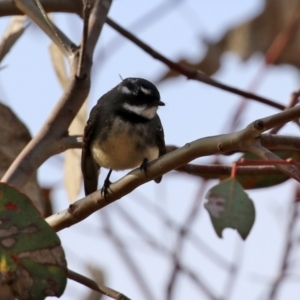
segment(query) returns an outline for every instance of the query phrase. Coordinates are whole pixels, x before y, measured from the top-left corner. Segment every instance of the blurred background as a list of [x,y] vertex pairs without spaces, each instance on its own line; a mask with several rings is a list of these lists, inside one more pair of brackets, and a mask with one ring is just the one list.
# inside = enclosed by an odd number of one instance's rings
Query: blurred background
[[[242,240],[235,230],[224,229],[222,239],[217,237],[208,214],[203,205],[207,191],[219,181],[215,180],[205,181],[199,177],[173,171],[165,175],[160,185],[149,182],[120,200],[95,213],[81,223],[59,232],[70,269],[87,276],[123,293],[132,299],[197,299],[256,300],[261,299],[298,300],[300,291],[300,262],[299,258],[300,226],[298,215],[298,206],[294,204],[298,184],[293,179],[269,188],[247,190],[248,195],[254,202],[256,210],[255,223],[246,241]],[[213,1],[197,0],[156,0],[150,1],[114,0],[108,16],[172,61],[184,63],[203,72],[221,82],[262,96],[286,106],[290,103],[291,94],[299,89],[300,43],[299,19],[300,1],[292,0]],[[276,113],[280,110],[252,100],[246,100],[239,96],[187,78],[170,71],[167,66],[156,60],[105,24],[94,57],[91,92],[79,126],[72,130],[74,134],[82,134],[87,114],[101,96],[120,82],[120,77],[142,77],[156,84],[166,105],[158,111],[164,127],[166,144],[179,147],[198,138],[240,130],[253,120]],[[36,25],[27,20],[28,27],[0,64],[0,101],[10,107],[16,115],[28,128],[32,136],[36,135],[64,91],[55,72],[50,52],[51,41]],[[67,169],[79,170],[80,151],[74,151],[66,167],[66,153],[52,157],[38,170],[38,180],[46,198],[51,200],[53,212],[66,209],[79,189],[78,199],[83,197],[82,183]],[[82,32],[82,20],[75,14],[53,13],[52,19],[76,45],[80,43]],[[101,299],[98,294],[90,292],[87,288],[69,280],[62,299]],[[207,157],[200,158],[192,163],[209,164],[217,161],[230,166],[241,154],[231,156]],[[300,128],[290,123],[282,128],[278,134],[298,136]],[[3,35],[12,18],[0,17],[0,30]],[[112,182],[120,178],[127,172],[112,172]],[[106,170],[101,170],[99,188],[106,175]]]

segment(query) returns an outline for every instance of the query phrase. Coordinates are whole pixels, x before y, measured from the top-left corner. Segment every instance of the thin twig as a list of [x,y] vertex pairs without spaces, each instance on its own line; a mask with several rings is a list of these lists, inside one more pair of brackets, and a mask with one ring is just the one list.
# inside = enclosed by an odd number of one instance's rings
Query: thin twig
[[130,298],[129,298],[123,294],[103,285],[99,285],[93,280],[73,271],[69,269],[68,270],[68,278],[81,284],[86,286],[91,289],[99,292],[111,298],[118,300],[130,300]]
[[[42,5],[39,0],[34,0],[44,18],[46,22],[49,26],[58,40],[65,49],[69,54],[70,55],[73,53],[72,48],[68,48],[68,47],[64,42],[61,36],[61,32],[58,31],[58,29],[52,22],[48,16]],[[65,40],[65,35],[64,38]]]
[[240,268],[241,270],[243,256],[244,252],[244,244],[241,244],[241,242],[240,237],[236,238],[236,243],[234,251],[235,252],[234,259],[235,264],[231,269],[228,274],[227,280],[226,280],[223,294],[225,295],[220,299],[224,299],[228,300],[230,299],[235,287],[236,287],[236,283],[238,279]]
[[64,137],[59,141],[58,140],[58,145],[57,150],[59,151],[55,154],[57,154],[61,153],[69,149],[81,149],[82,147],[82,135],[72,135]]
[[[127,222],[130,227],[141,236],[144,241],[146,242],[159,253],[165,256],[169,259],[174,258],[174,254],[168,249],[163,245],[157,242],[155,238],[140,224],[128,213],[120,206],[117,206],[117,209],[120,214]],[[178,261],[179,268],[182,274],[183,274],[193,281],[197,285],[198,289],[202,291],[204,285],[203,281],[199,277],[199,275],[194,272],[191,268],[187,266],[182,264],[182,261]],[[190,232],[188,231],[186,236],[190,236]],[[194,278],[199,278],[196,282]],[[225,269],[231,270],[231,267]],[[217,254],[215,257],[220,258]],[[213,262],[217,263],[220,261],[215,261]]]
[[266,160],[276,161],[280,162],[277,164],[276,162],[275,167],[282,171],[283,173],[300,182],[300,168],[297,166],[293,164],[285,164],[283,160],[278,156],[272,152],[262,146],[258,143],[253,143],[253,144],[249,149],[250,152]]
[[[221,268],[227,271],[231,269],[234,266],[225,259],[212,247],[211,247],[204,241],[191,229],[187,232],[187,236],[191,243],[198,251],[203,253],[204,255]],[[135,202],[145,209],[148,213],[152,211],[154,214],[159,216],[159,218],[167,228],[178,233],[180,230],[181,226],[175,221],[163,210],[157,205],[151,201],[143,194],[138,191],[134,191],[136,192],[130,196],[137,195],[137,200],[139,200]]]
[[213,79],[196,69],[191,68],[187,66],[173,62],[161,54],[156,51],[119,25],[115,22],[109,18],[107,18],[106,23],[138,46],[153,57],[167,65],[171,69],[175,70],[189,79],[193,79],[210,85],[229,92],[248,98],[252,99],[278,109],[283,110],[284,106],[276,102],[256,95],[221,83]]
[[[198,193],[195,195],[194,204],[191,208],[183,224],[178,232],[177,239],[174,247],[173,256],[173,270],[171,271],[170,278],[167,288],[167,292],[166,299],[169,300],[173,299],[174,291],[178,277],[181,271],[181,267],[180,260],[181,262],[181,257],[187,236],[189,231],[197,217],[200,210],[203,197],[204,193],[206,189],[206,182],[202,182],[199,189]],[[206,295],[208,299],[217,299],[217,297],[213,294],[212,289],[208,288],[208,284],[203,282],[198,275],[197,285],[200,289],[202,293]],[[194,278],[194,275],[189,277]]]
[[[173,12],[176,6],[178,6],[184,3],[186,4],[186,1],[182,0],[170,0],[166,1],[161,1],[155,8],[147,10],[147,11],[131,24],[128,27],[131,31],[138,32],[146,28],[150,25],[156,22],[161,18],[167,14],[169,14]],[[123,44],[128,41],[122,38],[118,35],[106,44],[104,48],[97,53],[96,61],[105,61],[105,64],[112,57],[114,57],[113,54],[120,49]],[[107,53],[108,55],[104,55]]]
[[[298,7],[294,12],[294,16],[292,17],[289,25],[281,30],[277,35],[271,44],[266,52],[264,57],[264,61],[262,65],[259,69],[256,76],[255,76],[248,89],[252,91],[262,82],[263,77],[268,69],[270,65],[275,64],[286,48],[289,42],[295,35],[299,24]],[[230,121],[231,125],[228,131],[233,131],[237,125],[237,121],[242,118],[242,113],[245,109],[247,105],[248,101],[244,98],[242,98],[240,103],[233,116]],[[270,133],[275,134],[278,132],[281,127],[278,127],[276,130],[274,127]],[[294,106],[291,102],[286,108],[290,108]]]
[[36,4],[30,0],[15,0],[14,3],[22,12],[33,20],[52,40],[59,48],[66,57],[70,57],[74,54],[75,45],[59,28],[55,26],[48,17],[46,13],[41,5],[38,6],[40,0],[35,0]]
[[292,212],[286,232],[285,236],[286,238],[285,247],[282,261],[281,266],[276,279],[274,281],[271,288],[268,300],[275,300],[277,296],[277,294],[284,280],[286,279],[289,265],[289,261],[294,244],[295,246],[294,234],[296,226],[299,216],[299,212],[300,204],[299,206],[300,196],[300,191],[297,187],[296,192],[295,199],[291,202],[292,208]]
[[141,222],[139,222],[125,210],[122,206],[118,205],[117,204],[114,208],[118,213],[131,228],[138,234],[139,234],[142,240],[143,241],[149,245],[158,252],[166,256],[170,256],[170,251],[163,244],[158,242],[156,238],[146,229],[143,226]]
[[86,45],[88,37],[88,30],[90,14],[92,9],[92,6],[89,0],[83,0],[84,3],[83,8],[83,29],[82,40],[80,50],[78,67],[76,76],[80,78],[85,75],[84,74],[83,72],[84,70],[84,65],[86,57]]
[[89,19],[88,33],[88,37],[86,45],[86,51],[90,54],[94,52],[94,49],[98,40],[97,35],[99,36],[101,33],[103,26],[105,22],[110,8],[112,3],[112,0],[96,0],[96,2],[93,9]]
[[114,245],[116,249],[133,276],[137,284],[140,288],[144,295],[144,299],[152,300],[155,299],[151,290],[148,285],[146,280],[140,270],[138,266],[130,254],[126,249],[125,245],[119,236],[115,232],[114,230],[108,214],[102,210],[101,215],[101,219],[104,224],[104,231]]
[[[300,93],[300,89],[296,92],[292,93],[290,101],[286,107],[285,110],[293,107],[299,102]],[[272,134],[277,134],[279,131],[285,124],[283,124],[281,125],[271,129],[269,133]],[[295,120],[298,125],[299,125],[299,120]]]
[[[83,8],[81,0],[40,0],[46,12],[58,12],[75,13],[81,16],[82,12],[82,8]],[[17,8],[14,2],[16,1],[8,0],[1,0],[0,3],[0,17],[3,16],[18,15],[22,15],[24,14],[21,10]],[[90,1],[95,2],[95,0]]]

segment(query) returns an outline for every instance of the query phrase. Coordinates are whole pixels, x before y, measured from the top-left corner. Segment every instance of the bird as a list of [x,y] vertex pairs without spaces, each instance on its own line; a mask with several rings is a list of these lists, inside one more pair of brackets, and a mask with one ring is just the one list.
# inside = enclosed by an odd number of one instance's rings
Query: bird
[[[113,169],[114,171],[132,169],[140,166],[140,170],[146,173],[147,167],[147,163],[165,154],[166,152],[163,127],[157,112],[158,107],[166,104],[161,101],[159,92],[154,84],[147,80],[142,78],[127,78],[122,80],[119,84],[102,96],[97,103],[92,109],[85,127],[83,137],[83,145],[81,159],[81,166],[83,177],[85,196],[97,191],[99,174],[101,166],[109,170],[100,193],[107,199],[109,187],[111,183],[109,179]],[[155,178],[156,184],[161,181],[162,177]]]

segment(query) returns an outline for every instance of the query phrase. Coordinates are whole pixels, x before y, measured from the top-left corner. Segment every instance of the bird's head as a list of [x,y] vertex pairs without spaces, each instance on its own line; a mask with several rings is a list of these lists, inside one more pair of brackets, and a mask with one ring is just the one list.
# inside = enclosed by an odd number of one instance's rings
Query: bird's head
[[160,94],[155,85],[148,81],[144,79],[140,78],[126,78],[116,87],[116,91],[119,95],[118,100],[118,104],[122,106],[122,108],[126,110],[148,119],[152,119],[155,115],[158,108],[158,106],[164,106],[165,104],[160,99]]

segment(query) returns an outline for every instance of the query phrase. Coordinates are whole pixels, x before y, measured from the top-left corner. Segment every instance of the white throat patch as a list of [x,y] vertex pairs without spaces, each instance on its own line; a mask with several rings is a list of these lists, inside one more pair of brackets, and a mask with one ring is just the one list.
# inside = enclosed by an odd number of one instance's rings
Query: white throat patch
[[157,106],[154,106],[150,107],[146,105],[138,106],[133,105],[126,103],[124,103],[123,106],[123,108],[136,114],[143,117],[148,119],[152,119],[155,115],[157,110]]

